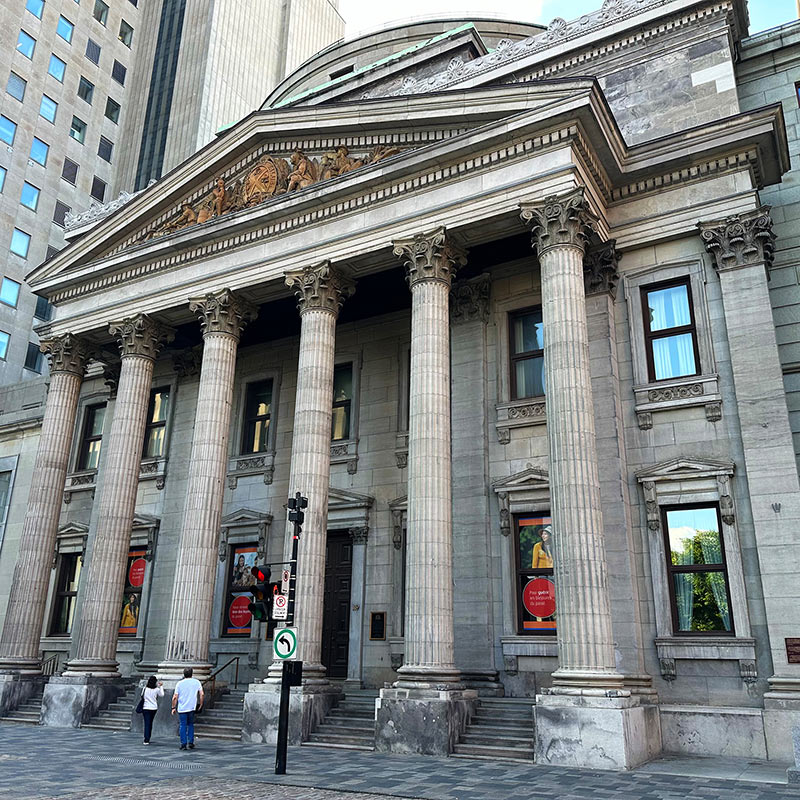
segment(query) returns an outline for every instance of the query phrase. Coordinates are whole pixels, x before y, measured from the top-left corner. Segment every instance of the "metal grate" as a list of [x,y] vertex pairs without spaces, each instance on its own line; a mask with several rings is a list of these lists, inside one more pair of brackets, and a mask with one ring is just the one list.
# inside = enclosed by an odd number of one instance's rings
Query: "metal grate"
[[198,770],[202,769],[202,765],[198,764],[175,761],[169,761],[149,760],[125,757],[101,756],[84,756],[85,760],[106,762],[134,766],[158,767],[168,769],[174,769],[187,771]]

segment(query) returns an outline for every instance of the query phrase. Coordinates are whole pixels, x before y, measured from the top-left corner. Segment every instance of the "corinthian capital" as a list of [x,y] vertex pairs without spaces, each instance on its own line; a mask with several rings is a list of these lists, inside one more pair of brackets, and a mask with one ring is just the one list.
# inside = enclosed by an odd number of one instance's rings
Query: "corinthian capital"
[[616,296],[616,289],[619,278],[618,263],[622,256],[616,248],[616,240],[610,240],[598,246],[587,250],[584,256],[584,282],[586,295],[607,293],[614,297]]
[[341,271],[332,266],[330,261],[324,261],[318,265],[295,271],[287,272],[285,278],[285,284],[293,289],[298,301],[298,307],[301,314],[310,310],[324,310],[337,315],[346,299],[355,292],[355,282]]
[[589,209],[584,196],[584,189],[580,187],[564,195],[546,197],[543,203],[533,204],[521,204],[521,219],[531,226],[533,244],[540,254],[549,248],[557,246],[573,246],[585,249],[586,243],[595,223],[595,217]]
[[770,206],[764,206],[753,211],[730,216],[722,220],[697,223],[707,251],[714,257],[715,268],[719,271],[728,270],[760,263],[764,263],[766,267],[771,266],[774,256],[774,242],[776,237],[772,230],[772,220],[769,213]]
[[226,334],[238,339],[247,323],[255,319],[258,313],[258,308],[229,289],[223,290],[190,300],[190,311],[199,315],[203,336],[213,333]]
[[450,297],[451,301],[451,323],[458,324],[474,321],[486,323],[489,318],[489,310],[491,279],[490,274],[482,274],[472,279],[463,281],[458,281],[453,284]]
[[62,372],[75,374],[82,377],[93,350],[92,345],[82,338],[69,333],[56,337],[42,340],[40,344],[40,350],[48,356],[51,374]]
[[453,277],[458,268],[466,264],[466,251],[453,243],[447,235],[445,227],[440,227],[432,231],[420,234],[410,238],[397,240],[393,244],[393,253],[402,259],[407,272],[407,280],[410,288],[423,281],[439,281],[451,285]]
[[147,315],[139,314],[110,324],[109,331],[117,340],[122,358],[130,356],[139,356],[155,360],[164,344],[170,342],[174,337],[174,331],[170,328],[159,323]]

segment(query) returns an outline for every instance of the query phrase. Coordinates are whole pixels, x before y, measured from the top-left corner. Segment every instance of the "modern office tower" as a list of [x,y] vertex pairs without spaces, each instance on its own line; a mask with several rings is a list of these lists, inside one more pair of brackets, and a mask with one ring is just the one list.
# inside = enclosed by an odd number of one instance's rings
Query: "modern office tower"
[[138,0],[8,0],[2,5],[0,35],[0,127],[0,386],[38,377],[46,367],[34,328],[52,314],[49,304],[26,288],[25,275],[65,245],[64,226],[69,218],[147,184],[209,142],[219,127],[234,122],[257,106],[288,70],[343,34],[344,22],[329,0],[308,0],[302,4],[272,0],[199,0],[152,0],[140,4]]

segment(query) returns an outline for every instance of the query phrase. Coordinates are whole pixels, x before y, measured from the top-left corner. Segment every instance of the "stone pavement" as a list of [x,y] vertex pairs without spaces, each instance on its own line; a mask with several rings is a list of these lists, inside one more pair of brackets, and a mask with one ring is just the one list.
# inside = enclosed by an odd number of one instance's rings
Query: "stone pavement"
[[[57,798],[120,800],[296,800],[390,800],[400,798],[422,798],[430,800],[700,800],[798,800],[798,789],[784,784],[724,780],[714,776],[719,768],[715,759],[697,760],[698,777],[658,773],[660,761],[643,770],[622,773],[569,769],[504,762],[377,754],[294,747],[289,750],[287,776],[274,776],[274,747],[199,739],[196,751],[178,751],[177,740],[143,746],[135,733],[88,730],[52,729],[3,723],[0,727],[0,800],[50,800]],[[780,774],[780,768],[772,768],[773,779]],[[674,758],[665,768],[677,769]]]

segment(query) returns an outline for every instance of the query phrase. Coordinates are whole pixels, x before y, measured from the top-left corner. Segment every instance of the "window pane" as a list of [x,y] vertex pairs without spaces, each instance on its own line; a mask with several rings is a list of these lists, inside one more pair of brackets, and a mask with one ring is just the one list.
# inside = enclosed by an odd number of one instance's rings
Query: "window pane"
[[10,251],[26,259],[27,257],[31,236],[25,232],[15,228],[12,234],[12,237]]
[[144,458],[158,458],[164,455],[165,431],[165,426],[161,426],[148,429],[144,450]]
[[721,570],[708,572],[674,573],[673,577],[675,597],[677,609],[678,631],[683,632],[702,631],[706,632],[721,631],[728,632],[732,630],[725,575]]
[[513,339],[514,355],[535,350],[542,350],[544,346],[543,341],[543,330],[541,309],[533,311],[513,318]]
[[42,14],[44,6],[44,0],[27,0],[26,5],[26,9],[35,16],[40,19],[42,18]]
[[133,33],[133,28],[126,22],[123,19],[120,24],[119,34],[118,39],[129,48],[131,45]]
[[0,192],[2,192],[4,187],[5,178],[6,178],[7,171],[4,167],[0,167]]
[[31,145],[30,158],[43,166],[46,165],[49,149],[49,145],[36,137],[34,137]]
[[247,388],[247,393],[245,415],[245,428],[243,436],[242,452],[250,453],[263,452],[268,449],[272,391],[272,380],[250,383]]
[[670,378],[696,374],[697,370],[694,353],[693,336],[692,332],[652,340],[653,362],[656,380],[660,380]]
[[30,59],[32,59],[35,47],[36,40],[24,31],[21,30],[18,37],[18,40],[16,49]]
[[62,178],[72,184],[76,183],[78,168],[78,164],[65,157],[62,170]]
[[108,96],[105,111],[105,116],[110,120],[116,124],[119,120],[121,105]]
[[66,221],[66,215],[70,212],[71,208],[62,202],[57,200],[54,209],[53,222],[61,227],[65,227]]
[[102,202],[104,199],[107,186],[106,183],[96,176],[94,176],[90,193],[92,197]]
[[77,92],[78,96],[86,102],[91,104],[94,90],[94,85],[84,77],[81,76]]
[[29,341],[24,367],[29,370],[40,373],[42,369],[43,359],[43,355],[40,350],[38,344]]
[[516,390],[515,399],[521,399],[529,397],[537,397],[545,394],[544,357],[538,356],[517,361],[515,365]]
[[70,136],[80,143],[83,143],[85,139],[86,129],[86,123],[75,116],[73,116],[70,131]]
[[19,283],[9,278],[4,277],[0,286],[0,301],[15,308],[18,301],[20,287]]
[[91,39],[88,39],[85,55],[87,59],[91,61],[95,64],[99,64],[101,52],[101,46]]
[[10,340],[10,336],[7,332],[0,331],[0,359],[5,359],[7,354],[8,346]]
[[82,564],[82,559],[78,555],[72,556],[72,563],[65,579],[64,588],[65,591],[73,592],[77,592],[79,583]]
[[57,34],[70,44],[72,39],[74,28],[73,24],[68,20],[62,16],[60,16],[57,26]]
[[95,0],[93,12],[93,17],[104,25],[106,24],[108,13],[108,5],[102,0]]
[[4,521],[6,518],[8,506],[10,498],[10,494],[12,471],[8,470],[0,473],[0,521]]
[[168,390],[159,390],[153,393],[151,401],[151,409],[150,422],[162,422],[166,421],[169,405],[170,394]]
[[246,418],[252,418],[258,416],[264,416],[270,414],[271,408],[272,381],[262,381],[248,384],[247,395],[247,399]]
[[11,72],[7,84],[7,93],[19,101],[23,101],[25,93],[27,82],[14,72]]
[[76,604],[77,596],[67,595],[59,598],[55,620],[54,619],[53,635],[59,635],[70,634],[71,632]]
[[16,123],[4,116],[0,116],[0,140],[10,145],[13,145],[16,131]]
[[24,206],[34,211],[37,209],[40,191],[37,187],[27,182],[24,182],[21,192],[20,203]]
[[51,320],[52,312],[52,307],[48,300],[44,297],[38,296],[34,316],[38,319],[45,321]]
[[352,399],[352,364],[346,364],[335,367],[334,374],[334,402],[338,402]]
[[97,407],[90,408],[88,412],[89,415],[87,420],[86,435],[87,437],[96,436],[102,436],[105,412],[105,406],[95,406]]
[[124,85],[126,77],[126,67],[122,64],[116,60],[115,60],[112,67],[112,78],[116,81],[122,85]]
[[51,122],[55,122],[57,112],[58,104],[47,95],[43,95],[40,104],[40,110],[39,112],[41,116]]
[[652,332],[691,324],[691,318],[688,294],[688,288],[685,284],[648,292],[647,299],[650,316],[650,328]]
[[350,434],[350,402],[346,404],[334,407],[332,417],[332,440],[338,441],[348,439]]
[[65,62],[53,54],[51,54],[48,70],[48,73],[59,81],[63,82],[66,66]]
[[106,138],[101,136],[100,139],[98,149],[98,156],[102,159],[110,163],[111,161],[113,150],[113,143]]
[[715,507],[671,510],[666,513],[672,564],[676,566],[690,564],[719,565],[723,564],[717,512]]

